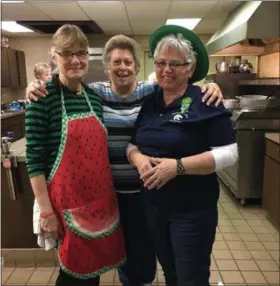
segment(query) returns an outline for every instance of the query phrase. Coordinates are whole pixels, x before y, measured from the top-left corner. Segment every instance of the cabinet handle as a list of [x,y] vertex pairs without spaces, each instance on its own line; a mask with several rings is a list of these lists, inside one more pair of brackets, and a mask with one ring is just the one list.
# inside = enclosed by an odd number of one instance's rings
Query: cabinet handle
[[[3,162],[3,166],[4,166],[7,177],[8,187],[9,188],[10,196],[11,200],[17,200],[16,187],[15,185],[13,176],[11,167],[12,163],[10,158],[4,158]],[[14,160],[13,158],[13,163],[15,163],[16,157]],[[17,167],[17,162],[16,165]]]

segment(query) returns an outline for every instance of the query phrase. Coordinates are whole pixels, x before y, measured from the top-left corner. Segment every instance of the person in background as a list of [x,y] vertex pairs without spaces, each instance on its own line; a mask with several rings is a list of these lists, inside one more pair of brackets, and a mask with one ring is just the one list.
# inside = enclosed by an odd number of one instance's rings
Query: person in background
[[[210,260],[218,219],[217,203],[219,195],[219,185],[216,172],[235,163],[238,156],[235,134],[230,119],[231,113],[226,110],[222,104],[216,107],[212,104],[208,106],[202,103],[203,94],[200,88],[193,84],[206,76],[209,66],[209,60],[205,47],[199,38],[191,31],[182,27],[173,25],[166,25],[155,31],[150,38],[150,49],[154,57],[157,79],[160,86],[151,94],[146,97],[135,125],[136,130],[131,142],[127,149],[129,161],[138,169],[142,183],[141,191],[143,198],[145,211],[155,247],[156,253],[165,275],[166,285],[171,286],[209,286],[210,268]],[[148,164],[153,167],[144,169]]]
[[49,64],[45,62],[40,62],[36,64],[35,63],[34,70],[34,75],[36,79],[41,81],[43,82],[47,82],[45,81],[51,80],[52,77],[51,68]]
[[[124,235],[127,259],[125,264],[119,270],[119,275],[122,285],[128,286],[150,285],[155,278],[156,272],[156,258],[148,227],[147,220],[143,208],[140,192],[139,176],[137,171],[128,161],[126,155],[126,148],[134,131],[134,125],[142,105],[145,97],[154,92],[154,84],[147,82],[137,81],[137,75],[140,69],[140,47],[134,40],[129,37],[122,35],[116,35],[106,43],[103,58],[105,71],[111,82],[99,82],[88,85],[102,98],[104,122],[108,130],[108,146],[111,168],[114,180],[114,186],[117,194],[120,212],[120,217]],[[214,100],[218,104],[222,99],[222,95],[219,87],[213,83],[204,86],[205,98],[209,104]],[[31,82],[28,87],[26,93],[28,99],[36,100],[38,96],[45,96],[46,92],[44,87],[35,82]],[[150,163],[145,168],[151,168]]]
[[88,40],[76,25],[62,25],[53,36],[51,44],[51,56],[58,68],[58,72],[45,86],[50,96],[43,98],[39,98],[37,102],[27,105],[26,115],[26,161],[29,175],[38,208],[40,226],[46,240],[59,238],[58,251],[58,258],[60,269],[59,275],[56,282],[56,286],[99,286],[99,276],[104,273],[123,264],[125,257],[124,243],[119,218],[119,214],[116,195],[113,189],[113,182],[109,164],[107,145],[107,131],[103,122],[101,99],[87,86],[81,82],[88,70]]
[[148,82],[156,84],[157,82],[156,74],[157,73],[153,72],[148,76]]

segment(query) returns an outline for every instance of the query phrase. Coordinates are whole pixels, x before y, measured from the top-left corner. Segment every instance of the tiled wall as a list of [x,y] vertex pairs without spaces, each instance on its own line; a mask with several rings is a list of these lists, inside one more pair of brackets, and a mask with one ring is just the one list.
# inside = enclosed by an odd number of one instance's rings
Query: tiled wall
[[275,52],[275,53],[264,55],[259,58],[259,77],[280,77],[280,71],[279,67],[280,63],[280,52]]

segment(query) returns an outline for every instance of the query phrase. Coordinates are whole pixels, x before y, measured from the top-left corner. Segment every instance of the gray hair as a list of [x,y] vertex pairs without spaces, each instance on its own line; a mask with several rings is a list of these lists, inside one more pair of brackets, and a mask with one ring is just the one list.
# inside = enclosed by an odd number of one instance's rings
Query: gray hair
[[154,54],[154,58],[155,60],[158,56],[159,52],[163,50],[164,51],[168,50],[170,48],[174,48],[180,51],[186,62],[190,64],[189,67],[191,69],[196,66],[197,59],[196,58],[196,53],[193,48],[190,41],[189,41],[184,38],[183,38],[182,34],[177,34],[177,36],[173,35],[170,35],[166,36],[159,41],[156,47]]

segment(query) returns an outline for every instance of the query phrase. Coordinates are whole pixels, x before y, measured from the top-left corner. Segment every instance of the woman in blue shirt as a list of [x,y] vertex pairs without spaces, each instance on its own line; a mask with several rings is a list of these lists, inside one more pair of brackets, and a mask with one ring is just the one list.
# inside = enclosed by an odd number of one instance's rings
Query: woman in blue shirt
[[150,48],[154,55],[157,79],[160,85],[154,93],[146,97],[136,123],[136,132],[127,150],[127,154],[130,161],[137,168],[143,182],[142,192],[145,208],[159,261],[163,269],[167,286],[209,286],[211,253],[218,220],[217,203],[219,196],[219,186],[216,171],[227,166],[234,164],[237,159],[237,148],[235,134],[230,121],[231,114],[221,105],[217,107],[213,105],[207,106],[200,101],[203,96],[200,88],[192,84],[206,76],[209,66],[209,59],[204,45],[194,33],[182,27],[170,25],[160,28],[152,34],[150,41]]

